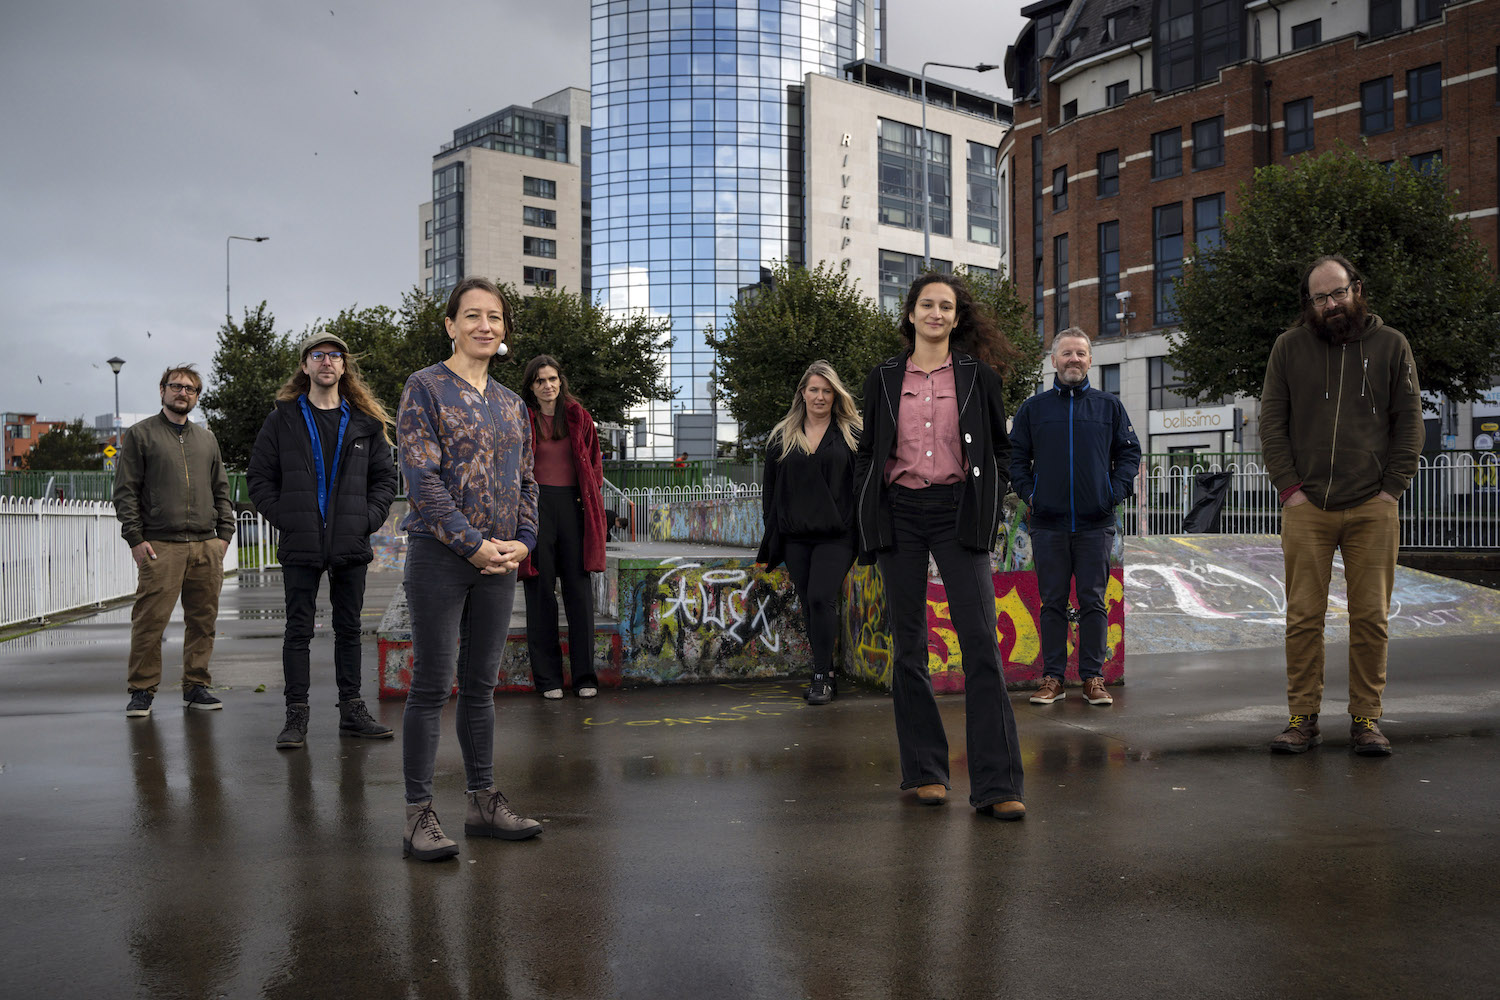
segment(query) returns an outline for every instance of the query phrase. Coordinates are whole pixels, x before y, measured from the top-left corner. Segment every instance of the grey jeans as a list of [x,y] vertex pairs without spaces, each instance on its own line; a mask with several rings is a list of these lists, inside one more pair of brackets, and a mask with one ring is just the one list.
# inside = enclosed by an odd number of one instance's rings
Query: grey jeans
[[407,802],[413,804],[430,801],[442,711],[457,675],[458,700],[454,718],[469,791],[484,789],[493,785],[494,695],[500,663],[508,637],[515,592],[515,574],[483,576],[472,564],[435,539],[411,535],[407,553],[404,581],[411,621],[412,678],[403,716],[403,767]]

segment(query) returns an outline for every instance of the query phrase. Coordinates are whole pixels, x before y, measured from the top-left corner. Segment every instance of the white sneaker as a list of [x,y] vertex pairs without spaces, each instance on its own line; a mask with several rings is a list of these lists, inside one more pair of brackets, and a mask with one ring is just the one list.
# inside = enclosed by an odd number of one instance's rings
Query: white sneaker
[[563,698],[563,691],[559,688],[547,690],[541,694],[545,699],[552,700],[559,700]]
[[598,689],[593,686],[583,686],[576,690],[577,697],[585,699],[597,697]]

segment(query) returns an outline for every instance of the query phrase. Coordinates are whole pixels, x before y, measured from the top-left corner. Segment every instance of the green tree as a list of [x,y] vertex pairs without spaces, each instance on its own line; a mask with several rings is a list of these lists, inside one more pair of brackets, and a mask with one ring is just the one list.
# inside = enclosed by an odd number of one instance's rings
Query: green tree
[[275,333],[275,319],[264,301],[252,311],[246,308],[242,325],[230,322],[221,327],[218,335],[219,343],[207,381],[208,387],[200,401],[207,415],[208,427],[216,437],[225,466],[244,470],[256,436],[273,405],[277,391],[291,373],[297,359],[296,345],[289,336]]
[[1175,286],[1180,328],[1168,357],[1183,373],[1187,391],[1203,399],[1237,393],[1259,398],[1269,351],[1279,333],[1296,322],[1301,309],[1300,280],[1306,265],[1321,254],[1340,253],[1365,275],[1364,290],[1372,311],[1409,338],[1422,387],[1457,400],[1472,400],[1489,387],[1491,374],[1500,364],[1500,293],[1483,248],[1472,236],[1467,222],[1454,217],[1456,208],[1443,171],[1415,170],[1403,159],[1390,168],[1344,146],[1323,154],[1258,169],[1242,190],[1238,210],[1225,218],[1223,241],[1217,248],[1198,251]]
[[1013,414],[1022,402],[1033,393],[1041,371],[1044,349],[1036,333],[1031,312],[1009,276],[1002,271],[991,273],[975,271],[963,274],[974,297],[990,310],[1002,332],[1020,355],[1011,362],[1011,370],[1004,380],[1005,413]]
[[516,329],[508,340],[510,364],[492,364],[492,376],[519,393],[526,363],[540,353],[554,356],[565,371],[570,390],[599,422],[623,423],[627,409],[650,400],[671,400],[676,395],[664,375],[666,351],[671,347],[670,320],[637,312],[626,315],[612,315],[600,304],[571,291],[547,289],[523,297],[507,285],[504,290],[516,305]]
[[740,446],[754,448],[786,413],[806,365],[819,358],[826,359],[857,398],[867,375],[876,364],[900,350],[901,342],[893,318],[861,291],[846,271],[821,262],[813,270],[779,261],[772,266],[769,282],[745,291],[733,305],[721,329],[705,331],[705,342],[717,353],[716,390],[735,419],[743,424],[746,440]]
[[103,466],[100,441],[80,417],[62,426],[55,427],[40,437],[24,457],[25,468],[32,470],[100,470]]

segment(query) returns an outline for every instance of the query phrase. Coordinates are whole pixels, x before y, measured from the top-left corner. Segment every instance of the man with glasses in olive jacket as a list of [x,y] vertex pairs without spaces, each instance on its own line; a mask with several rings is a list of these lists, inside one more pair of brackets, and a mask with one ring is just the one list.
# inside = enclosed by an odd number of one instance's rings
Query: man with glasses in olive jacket
[[299,366],[278,393],[276,405],[257,436],[247,471],[247,485],[258,512],[281,532],[278,547],[285,589],[286,624],[282,651],[287,719],[275,745],[282,749],[303,747],[309,720],[310,652],[319,583],[326,572],[332,609],[335,677],[339,695],[340,733],[388,740],[394,731],[373,719],[361,697],[361,617],[367,568],[373,557],[369,536],[384,523],[398,484],[389,437],[390,417],[364,381],[343,338],[316,332],[302,343]]

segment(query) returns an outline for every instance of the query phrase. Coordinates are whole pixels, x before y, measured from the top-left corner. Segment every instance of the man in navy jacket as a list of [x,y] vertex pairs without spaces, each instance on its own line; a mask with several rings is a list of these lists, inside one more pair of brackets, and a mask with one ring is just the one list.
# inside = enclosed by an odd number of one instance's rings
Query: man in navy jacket
[[267,418],[254,445],[247,470],[247,485],[258,512],[280,532],[278,551],[285,586],[286,618],[283,652],[287,721],[275,744],[281,749],[303,747],[309,718],[310,648],[321,576],[327,573],[332,611],[335,674],[339,694],[340,732],[355,737],[390,739],[394,731],[373,719],[361,698],[361,619],[367,566],[374,558],[369,536],[383,524],[398,485],[389,436],[390,417],[360,376],[356,361],[342,338],[326,332],[313,334],[302,343],[300,365],[280,391],[275,408]]
[[1011,434],[1011,478],[1013,489],[1029,508],[1029,527],[1041,601],[1040,623],[1045,676],[1029,701],[1046,705],[1065,697],[1063,678],[1067,660],[1067,611],[1071,583],[1076,584],[1079,618],[1079,672],[1085,700],[1092,705],[1112,705],[1102,677],[1108,618],[1106,597],[1110,552],[1115,538],[1115,508],[1131,496],[1141,454],[1139,443],[1122,402],[1115,396],[1092,387],[1086,378],[1092,361],[1089,335],[1074,326],[1055,335],[1051,360],[1056,371],[1052,388],[1026,400],[1017,410]]

